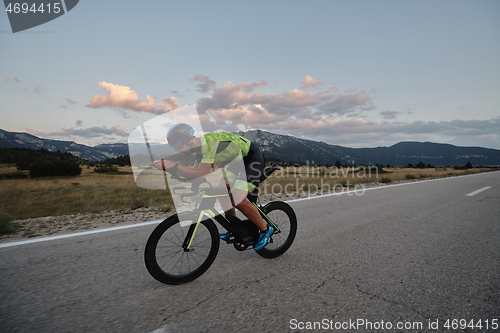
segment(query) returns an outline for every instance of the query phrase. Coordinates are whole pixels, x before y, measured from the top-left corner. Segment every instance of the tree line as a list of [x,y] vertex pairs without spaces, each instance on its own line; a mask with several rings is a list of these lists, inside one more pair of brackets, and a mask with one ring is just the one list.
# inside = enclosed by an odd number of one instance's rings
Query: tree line
[[[118,166],[131,166],[130,156],[126,155],[119,156],[99,162],[94,162],[82,159],[67,152],[63,153],[59,151],[53,152],[46,149],[42,149],[20,148],[16,147],[14,148],[0,148],[0,163],[9,164],[15,164],[19,171],[14,173],[0,174],[0,178],[27,178],[28,174],[21,171],[29,171],[29,178],[35,178],[49,176],[77,176],[81,174],[82,170],[81,165],[87,165],[94,168],[94,172],[101,173],[111,173],[118,172]],[[435,168],[431,165],[420,162],[414,165],[410,163],[405,166],[409,168]],[[178,155],[171,156],[172,159],[181,164],[187,157],[178,153]],[[290,162],[285,162],[275,158],[267,158],[268,162],[280,162],[280,164],[293,164]],[[454,169],[468,169],[473,167],[469,161],[465,166],[455,166]],[[338,168],[346,166],[338,160],[333,164]],[[381,168],[383,166],[377,164],[376,166]]]
[[[82,159],[67,152],[63,153],[59,151],[53,152],[46,149],[41,149],[21,148],[16,147],[12,148],[0,148],[0,163],[9,164],[15,164],[18,171],[16,172],[2,174],[0,178],[28,178],[36,178],[48,176],[77,176],[81,174],[82,170],[81,165],[95,166],[94,172],[118,172],[116,165],[123,166],[130,165],[130,158],[126,155],[108,159],[98,163]],[[28,174],[22,171],[28,171]]]
[[77,176],[81,174],[82,170],[80,165],[86,161],[67,152],[63,153],[59,151],[54,152],[44,149],[16,148],[0,148],[0,163],[6,163],[8,164],[15,163],[18,173],[5,174],[3,178],[25,178],[26,174],[19,171],[29,171],[29,178],[35,178],[49,176]]

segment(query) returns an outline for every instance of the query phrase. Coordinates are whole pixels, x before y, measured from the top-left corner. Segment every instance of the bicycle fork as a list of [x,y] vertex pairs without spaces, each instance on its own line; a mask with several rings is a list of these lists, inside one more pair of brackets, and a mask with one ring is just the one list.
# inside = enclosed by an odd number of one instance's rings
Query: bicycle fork
[[209,213],[209,215],[213,216],[213,212],[210,211],[201,211],[197,219],[197,222],[191,224],[184,240],[182,247],[184,250],[184,252],[189,252],[193,241],[195,236],[203,217],[203,215],[205,212]]

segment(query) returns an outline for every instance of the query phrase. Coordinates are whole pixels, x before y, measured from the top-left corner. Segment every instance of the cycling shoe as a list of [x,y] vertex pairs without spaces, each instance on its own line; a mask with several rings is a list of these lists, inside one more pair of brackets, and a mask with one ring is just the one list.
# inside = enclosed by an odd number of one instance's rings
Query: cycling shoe
[[225,232],[220,234],[219,237],[222,240],[229,240],[232,236],[232,234],[228,231]]
[[265,232],[261,231],[259,235],[259,239],[257,243],[255,244],[253,248],[257,251],[263,249],[268,243],[270,238],[273,234],[274,233],[274,229],[272,226],[268,226],[268,228]]

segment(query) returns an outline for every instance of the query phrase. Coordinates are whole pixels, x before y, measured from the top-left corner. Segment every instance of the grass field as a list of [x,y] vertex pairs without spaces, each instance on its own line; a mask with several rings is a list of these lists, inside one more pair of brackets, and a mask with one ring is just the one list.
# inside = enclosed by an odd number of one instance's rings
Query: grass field
[[[0,180],[0,214],[7,214],[12,216],[16,219],[23,219],[35,217],[53,216],[114,210],[134,209],[141,207],[172,205],[172,199],[169,191],[161,190],[150,190],[141,188],[136,185],[130,167],[120,167],[120,174],[104,174],[94,173],[93,168],[83,167],[82,175],[75,177],[57,177],[33,179],[16,179]],[[298,191],[314,191],[323,188],[345,187],[376,182],[390,183],[395,181],[454,176],[489,171],[495,169],[485,169],[453,170],[452,168],[418,169],[384,168],[385,173],[376,172],[372,169],[344,168],[340,169],[305,166],[283,168],[275,172],[261,187],[263,193],[278,193]],[[13,165],[0,165],[0,174],[17,171]]]
[[[70,214],[96,212],[100,211],[130,209],[171,204],[172,200],[169,192],[164,190],[148,190],[136,186],[130,167],[120,167],[121,174],[104,174],[94,173],[93,168],[83,167],[82,175],[75,177],[56,177],[33,179],[22,179],[0,180],[0,196],[3,198],[0,203],[0,213],[6,213],[18,219],[47,216],[57,216]],[[15,167],[3,165],[0,169],[0,173],[12,172],[16,171]]]

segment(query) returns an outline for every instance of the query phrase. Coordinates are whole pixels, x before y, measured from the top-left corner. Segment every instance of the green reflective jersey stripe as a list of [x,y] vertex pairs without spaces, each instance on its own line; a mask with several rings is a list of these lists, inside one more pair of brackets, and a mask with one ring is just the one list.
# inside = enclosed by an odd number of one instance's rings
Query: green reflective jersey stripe
[[[208,133],[201,137],[201,152],[202,156],[201,163],[229,162],[235,159],[241,151],[241,156],[244,157],[248,154],[252,142],[243,137],[233,133],[223,132],[218,132],[216,133]],[[218,151],[218,147],[221,142],[228,142],[230,143],[226,148],[219,152]]]

